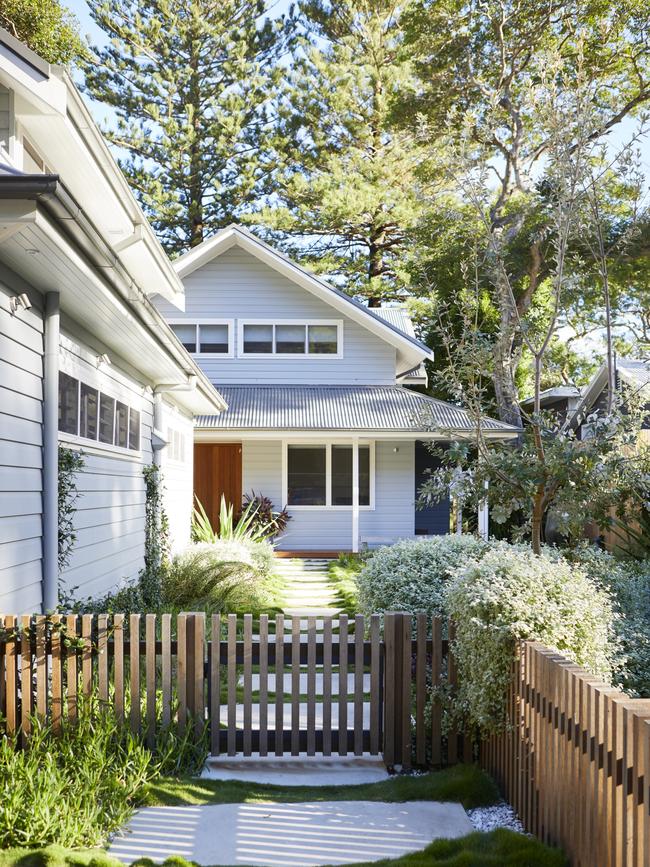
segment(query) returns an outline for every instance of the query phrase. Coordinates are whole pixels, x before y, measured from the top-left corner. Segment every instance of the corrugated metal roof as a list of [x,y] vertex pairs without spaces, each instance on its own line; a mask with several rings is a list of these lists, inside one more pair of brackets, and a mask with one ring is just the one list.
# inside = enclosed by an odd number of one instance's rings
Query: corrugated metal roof
[[[228,409],[217,416],[197,416],[195,427],[218,430],[257,430],[390,431],[401,432],[434,431],[467,431],[473,429],[474,425],[468,413],[460,407],[396,386],[249,386],[220,386],[220,391],[228,405]],[[507,432],[515,429],[498,421],[486,418],[483,423],[486,430]]]
[[626,379],[639,386],[645,386],[650,385],[650,361],[646,360],[622,359],[617,359],[617,366],[619,373]]
[[416,337],[413,325],[410,317],[406,308],[402,306],[389,307],[369,308],[373,313],[410,337],[414,338]]

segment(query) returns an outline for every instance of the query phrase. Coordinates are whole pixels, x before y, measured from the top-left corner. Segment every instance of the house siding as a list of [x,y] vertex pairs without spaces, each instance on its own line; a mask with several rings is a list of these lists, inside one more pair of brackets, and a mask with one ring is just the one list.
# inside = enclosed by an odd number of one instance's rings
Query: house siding
[[12,114],[13,94],[8,88],[0,85],[0,147],[9,156],[11,148],[11,139],[13,135],[13,118]]
[[42,410],[43,388],[43,324],[39,294],[30,292],[33,307],[16,315],[10,313],[9,298],[17,292],[29,291],[27,287],[3,271],[0,275],[0,610],[19,613],[40,609],[42,602]]
[[142,469],[152,461],[153,396],[148,392],[143,395],[144,382],[122,369],[118,359],[113,359],[98,372],[95,360],[102,347],[91,346],[86,335],[68,321],[61,337],[60,365],[62,370],[127,402],[141,413],[141,451],[131,455],[123,452],[113,453],[89,442],[73,443],[63,434],[58,435],[60,443],[78,449],[83,453],[84,465],[76,480],[78,495],[73,522],[76,537],[69,563],[60,575],[67,590],[78,597],[99,595],[137,577],[144,564],[145,522],[145,488]]
[[[375,509],[368,511],[360,511],[359,519],[360,541],[371,546],[414,536],[414,444],[410,442],[377,441],[375,447]],[[292,517],[279,544],[281,550],[349,550],[352,545],[351,510],[315,509],[292,511]],[[282,441],[243,441],[242,448],[243,491],[254,490],[271,498],[277,508],[282,508]]]
[[[395,384],[396,355],[394,347],[275,271],[245,251],[233,248],[195,271],[184,279],[186,309],[184,315],[163,299],[155,299],[159,309],[169,320],[210,318],[235,319],[234,358],[210,358],[197,355],[196,359],[215,385],[246,384],[388,384]],[[343,321],[343,358],[310,357],[282,358],[270,356],[261,359],[237,358],[239,319],[305,319],[339,319]]]
[[[163,497],[164,509],[168,520],[171,554],[177,553],[190,543],[191,517],[193,502],[193,422],[191,417],[186,416],[168,403],[163,403],[163,434],[169,445],[161,450],[161,466],[164,490]],[[183,437],[183,461],[174,456],[171,442],[173,431]]]

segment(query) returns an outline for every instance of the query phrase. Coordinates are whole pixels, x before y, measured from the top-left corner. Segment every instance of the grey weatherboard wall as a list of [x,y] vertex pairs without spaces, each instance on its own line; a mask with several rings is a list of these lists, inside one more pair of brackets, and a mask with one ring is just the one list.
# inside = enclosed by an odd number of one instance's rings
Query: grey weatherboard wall
[[[0,609],[8,612],[40,609],[42,598],[41,578],[42,574],[42,401],[43,379],[43,328],[41,295],[32,291],[15,276],[2,271],[0,278]],[[10,313],[9,298],[17,292],[29,292],[32,308],[16,316]]]
[[[156,298],[156,306],[170,320],[186,319],[190,322],[199,318],[252,319],[344,319],[344,358],[267,357],[260,359],[207,357],[196,355],[198,362],[216,386],[239,383],[244,384],[306,384],[394,384],[396,357],[394,348],[352,320],[340,315],[336,310],[241,249],[233,247],[184,278],[186,309],[184,315],[163,299]],[[235,333],[235,354],[237,346],[237,337]]]

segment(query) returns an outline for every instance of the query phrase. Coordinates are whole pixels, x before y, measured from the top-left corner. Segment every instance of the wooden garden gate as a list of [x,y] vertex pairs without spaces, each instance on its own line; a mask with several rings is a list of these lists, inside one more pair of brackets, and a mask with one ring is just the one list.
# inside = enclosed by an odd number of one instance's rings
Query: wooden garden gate
[[399,613],[367,616],[308,617],[213,615],[207,620],[204,613],[177,614],[0,616],[0,715],[9,734],[20,730],[22,742],[28,737],[33,713],[51,722],[56,731],[66,718],[75,719],[81,696],[95,696],[100,709],[116,716],[151,745],[165,728],[175,724],[182,735],[190,727],[198,733],[207,728],[212,755],[383,755],[387,766],[436,766],[474,757],[472,745],[454,732],[443,735],[437,689],[455,682],[456,672],[440,619]]

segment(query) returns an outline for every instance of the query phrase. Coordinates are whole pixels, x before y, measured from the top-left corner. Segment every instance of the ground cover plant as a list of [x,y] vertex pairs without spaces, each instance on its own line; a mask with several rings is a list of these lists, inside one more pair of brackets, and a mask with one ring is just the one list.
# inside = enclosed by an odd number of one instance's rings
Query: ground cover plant
[[[371,862],[372,867],[381,867],[385,865],[409,865],[413,867],[566,867],[567,861],[562,853],[546,846],[535,839],[503,829],[499,829],[488,833],[474,833],[455,840],[437,840],[424,850],[398,858]],[[16,850],[0,853],[0,867],[120,867],[120,862],[96,850],[85,852],[71,852],[55,846],[35,851]],[[172,857],[162,862],[162,867],[189,867],[196,864],[179,857]],[[151,859],[142,858],[132,863],[141,867],[153,867],[154,863]],[[371,867],[370,864],[358,862],[351,867]]]
[[335,560],[331,561],[328,567],[328,579],[336,590],[338,603],[345,612],[352,616],[359,611],[359,601],[358,576],[364,565],[365,560],[358,555],[342,554]]
[[42,846],[55,843],[68,848],[102,846],[109,833],[118,829],[130,818],[133,807],[141,802],[147,784],[156,774],[155,759],[139,740],[109,714],[98,714],[90,705],[80,704],[76,723],[64,723],[60,733],[55,734],[51,725],[33,721],[33,729],[25,749],[16,748],[14,736],[4,736],[0,742],[0,765],[3,769],[0,779],[0,848]]
[[499,792],[493,780],[476,765],[462,764],[444,770],[418,775],[397,775],[383,782],[346,786],[291,786],[285,787],[234,781],[224,781],[183,776],[173,779],[155,779],[147,789],[146,806],[170,806],[273,802],[294,803],[309,801],[339,801],[362,800],[400,803],[412,800],[432,800],[461,802],[466,809],[494,804],[499,800]]

